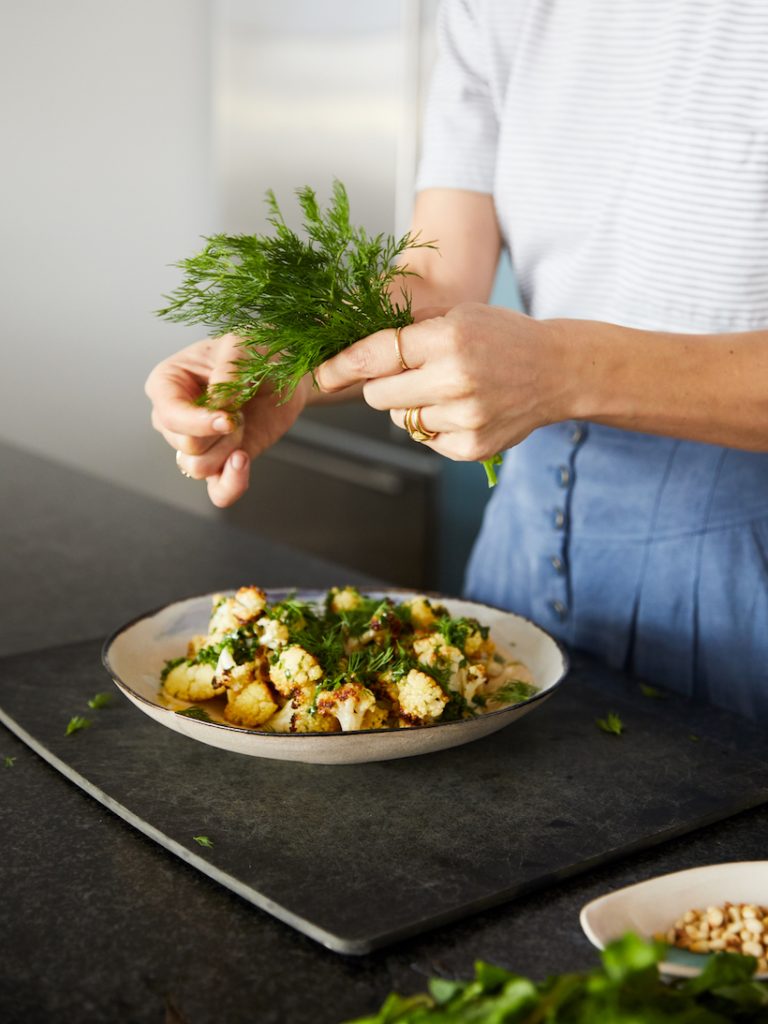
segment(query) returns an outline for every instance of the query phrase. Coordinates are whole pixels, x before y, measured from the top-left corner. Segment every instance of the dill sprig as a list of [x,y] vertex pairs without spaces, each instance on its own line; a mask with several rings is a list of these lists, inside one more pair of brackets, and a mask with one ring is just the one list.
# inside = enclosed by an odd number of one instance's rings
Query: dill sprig
[[185,273],[184,281],[168,298],[169,304],[158,313],[171,321],[206,325],[216,336],[231,332],[240,337],[245,354],[234,362],[234,375],[229,381],[213,385],[203,397],[204,404],[237,408],[251,399],[267,380],[283,402],[288,400],[303,377],[346,346],[381,329],[413,323],[410,294],[403,287],[400,301],[394,301],[392,283],[413,273],[395,261],[409,248],[426,245],[408,233],[397,241],[393,236],[375,235],[351,224],[348,195],[342,183],[335,181],[331,204],[323,212],[312,187],[299,188],[296,193],[304,218],[305,239],[288,227],[272,190],[267,192],[268,220],[274,230],[273,235],[213,235],[200,253],[176,264]]
[[[393,235],[372,235],[351,223],[348,195],[342,183],[336,180],[330,205],[323,211],[312,188],[308,186],[295,190],[304,218],[304,239],[288,227],[272,190],[266,196],[272,235],[212,235],[201,252],[174,265],[184,272],[183,282],[166,298],[168,304],[157,313],[170,321],[203,325],[216,336],[232,333],[239,337],[244,354],[233,363],[231,379],[210,385],[198,401],[209,408],[237,409],[252,399],[267,382],[282,404],[290,399],[303,376],[314,372],[320,364],[357,340],[386,328],[403,327],[413,322],[410,293],[404,287],[404,278],[417,275],[398,260],[408,249],[435,246],[408,233],[397,240]],[[484,463],[490,487],[495,483],[500,455]],[[403,279],[399,300],[393,297],[397,279]]]

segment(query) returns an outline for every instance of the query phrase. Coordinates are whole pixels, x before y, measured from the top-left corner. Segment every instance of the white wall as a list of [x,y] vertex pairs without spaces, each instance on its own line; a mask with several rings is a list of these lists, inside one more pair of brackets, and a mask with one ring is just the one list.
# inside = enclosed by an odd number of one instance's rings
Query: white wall
[[215,229],[212,178],[210,0],[0,0],[0,343],[2,347],[0,437],[171,501],[207,512],[204,490],[177,474],[172,453],[151,429],[142,385],[149,368],[163,356],[198,336],[198,332],[159,321],[152,312],[179,278],[169,264],[199,247],[199,237]]

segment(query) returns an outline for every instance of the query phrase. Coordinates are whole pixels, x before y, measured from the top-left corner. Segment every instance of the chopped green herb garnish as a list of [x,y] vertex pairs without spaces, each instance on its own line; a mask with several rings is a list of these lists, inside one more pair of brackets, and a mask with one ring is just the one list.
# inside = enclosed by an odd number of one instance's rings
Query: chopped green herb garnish
[[87,701],[88,706],[93,709],[101,709],[110,705],[113,701],[113,694],[108,692],[96,693],[92,698]]
[[690,735],[689,733],[688,739],[693,742],[697,742],[700,741],[700,736],[696,734],[691,733]]
[[17,759],[15,756],[4,756],[4,767],[8,768],[13,767]]
[[66,729],[65,735],[69,735],[84,729],[88,728],[92,725],[92,721],[82,716],[75,716],[70,719]]
[[207,836],[203,835],[193,836],[194,841],[199,845],[203,847],[209,848],[213,848],[214,844],[211,839]]
[[180,656],[166,661],[160,675],[161,682],[164,682],[171,671],[179,665],[187,661],[186,657]]
[[621,735],[624,730],[624,726],[620,717],[617,713],[611,711],[603,718],[596,719],[596,725],[603,731],[610,734]]
[[659,689],[647,684],[641,683],[640,686],[640,690],[643,696],[652,699],[665,699],[667,695]]
[[193,706],[176,711],[175,714],[180,716],[187,717],[203,721],[210,722],[213,720],[207,711],[200,707]]
[[499,701],[510,704],[514,704],[522,702],[528,699],[538,692],[538,688],[534,685],[528,682],[521,680],[509,680],[492,694],[493,699]]

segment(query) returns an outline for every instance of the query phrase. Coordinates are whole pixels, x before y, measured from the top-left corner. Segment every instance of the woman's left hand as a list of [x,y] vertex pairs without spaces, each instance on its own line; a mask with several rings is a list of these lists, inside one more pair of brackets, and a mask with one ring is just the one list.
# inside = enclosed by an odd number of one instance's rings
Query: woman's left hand
[[560,321],[538,321],[511,310],[477,303],[465,303],[437,316],[404,327],[400,333],[400,350],[408,371],[400,365],[393,329],[381,331],[350,346],[318,368],[315,377],[321,391],[331,393],[363,381],[364,400],[375,409],[388,410],[394,423],[404,429],[406,409],[419,409],[423,431],[438,434],[427,446],[452,460],[481,461],[520,442],[537,427],[568,418],[573,383],[566,368],[568,352]]

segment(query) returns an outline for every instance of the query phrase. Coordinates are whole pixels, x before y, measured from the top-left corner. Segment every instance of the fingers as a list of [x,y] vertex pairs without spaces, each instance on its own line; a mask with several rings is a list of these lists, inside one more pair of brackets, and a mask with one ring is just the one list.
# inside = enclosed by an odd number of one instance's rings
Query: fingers
[[234,436],[216,439],[208,449],[201,453],[190,453],[182,448],[177,448],[176,461],[180,470],[186,475],[197,480],[204,480],[222,473],[225,463],[234,451],[241,449],[242,439],[238,433]]
[[200,457],[187,456],[177,451],[176,463],[183,475],[194,480],[206,480],[209,498],[216,507],[225,508],[235,503],[248,490],[250,471],[250,460],[246,452],[240,448],[229,451],[219,449]]
[[214,505],[220,508],[225,508],[235,503],[246,491],[249,485],[250,461],[245,451],[238,449],[232,453],[226,461],[220,473],[210,476],[207,481],[209,498]]
[[424,363],[424,354],[419,340],[421,328],[420,324],[410,324],[399,331],[399,340],[394,329],[382,330],[348,347],[320,366],[314,375],[320,391],[332,393],[371,379],[398,375],[404,372],[404,364],[409,370],[419,368]]

